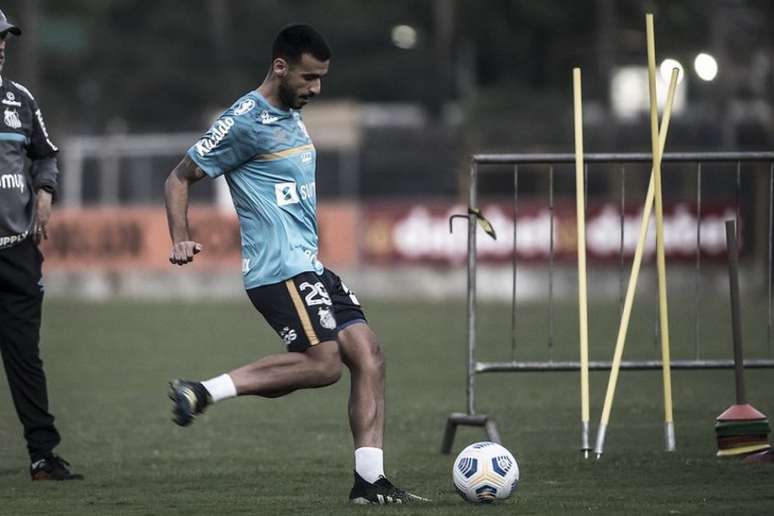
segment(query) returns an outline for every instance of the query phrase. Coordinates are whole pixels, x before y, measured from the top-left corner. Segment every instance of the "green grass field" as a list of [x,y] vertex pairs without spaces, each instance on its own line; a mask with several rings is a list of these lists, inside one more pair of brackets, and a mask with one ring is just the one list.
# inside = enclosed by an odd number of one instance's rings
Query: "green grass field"
[[[8,394],[0,395],[0,514],[145,515],[168,514],[204,515],[257,514],[269,515],[414,514],[427,515],[596,513],[601,514],[774,514],[774,465],[744,465],[740,460],[715,458],[714,418],[734,401],[732,371],[674,371],[673,376],[677,453],[663,453],[663,419],[661,378],[658,372],[622,372],[602,462],[582,461],[579,452],[578,373],[497,373],[479,377],[478,410],[495,417],[505,445],[519,458],[522,483],[513,498],[494,506],[479,507],[463,502],[454,492],[450,481],[452,457],[438,454],[446,415],[465,409],[465,305],[366,303],[372,324],[380,337],[388,358],[386,471],[398,483],[435,500],[427,506],[361,508],[345,503],[351,483],[352,447],[346,420],[348,377],[328,389],[298,392],[280,400],[241,398],[213,407],[190,428],[177,428],[170,420],[165,382],[172,377],[208,377],[283,348],[246,301],[208,304],[120,303],[86,304],[52,300],[45,304],[43,346],[52,404],[64,441],[58,451],[88,478],[80,483],[33,483],[28,480],[25,447]],[[547,322],[545,305],[520,306],[518,357],[572,359],[576,357],[577,308],[570,304],[555,307],[554,348],[546,349]],[[480,320],[483,359],[511,359],[509,306],[483,305]],[[702,342],[706,358],[731,357],[728,309],[724,300],[707,299],[703,307]],[[616,304],[591,306],[592,359],[610,359],[618,321]],[[635,312],[625,358],[659,357],[653,336],[654,305],[640,302]],[[673,299],[671,315],[673,358],[691,358],[694,352],[692,306]],[[767,357],[765,299],[746,300],[746,356]],[[774,370],[754,370],[747,373],[748,398],[761,411],[774,416]],[[592,373],[592,428],[597,428],[608,372]],[[454,451],[485,437],[480,429],[462,428],[458,434]]]

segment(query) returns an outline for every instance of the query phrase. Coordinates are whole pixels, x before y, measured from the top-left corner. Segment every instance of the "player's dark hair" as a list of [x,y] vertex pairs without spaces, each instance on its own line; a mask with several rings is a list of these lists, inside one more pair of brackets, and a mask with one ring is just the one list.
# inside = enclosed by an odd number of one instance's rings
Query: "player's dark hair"
[[331,57],[332,53],[329,47],[320,33],[316,31],[313,27],[303,24],[293,24],[283,28],[276,37],[273,44],[272,53],[272,60],[278,58],[282,58],[291,63],[297,63],[301,58],[302,54],[307,53],[321,61],[328,61]]

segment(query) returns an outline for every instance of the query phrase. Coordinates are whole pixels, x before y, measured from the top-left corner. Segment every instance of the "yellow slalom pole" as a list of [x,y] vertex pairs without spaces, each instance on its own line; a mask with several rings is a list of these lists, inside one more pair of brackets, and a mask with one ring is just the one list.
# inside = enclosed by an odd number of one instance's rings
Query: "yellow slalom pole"
[[664,421],[666,451],[675,451],[675,440],[672,407],[671,374],[668,309],[667,301],[663,214],[663,199],[662,194],[661,171],[662,152],[659,148],[658,117],[656,82],[656,65],[653,14],[646,14],[646,31],[648,55],[648,65],[653,162],[653,171],[655,195],[656,243],[658,282],[659,306],[659,322],[662,356],[662,372],[665,416]]
[[582,452],[587,459],[590,449],[589,438],[589,370],[587,289],[585,211],[583,149],[582,95],[581,82],[581,68],[574,68],[573,73],[575,147],[576,179],[576,211],[577,233],[578,275],[579,324],[580,358],[581,399]]
[[[652,170],[643,210],[638,242],[636,247],[617,337],[615,350],[609,378],[603,410],[597,433],[595,451],[598,460],[603,453],[606,430],[609,420],[616,388],[633,302],[637,282],[654,201],[654,174]],[[666,141],[677,82],[677,74],[673,73],[670,82],[666,104],[662,119],[659,135],[659,149],[663,151]]]

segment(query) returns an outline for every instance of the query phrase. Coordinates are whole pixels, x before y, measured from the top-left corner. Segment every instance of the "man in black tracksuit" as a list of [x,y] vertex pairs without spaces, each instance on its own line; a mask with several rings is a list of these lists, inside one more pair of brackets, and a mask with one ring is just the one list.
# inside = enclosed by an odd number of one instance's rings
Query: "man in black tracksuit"
[[[33,480],[67,480],[83,477],[70,472],[68,463],[53,453],[61,438],[54,425],[54,417],[49,413],[46,381],[38,346],[43,295],[42,266],[43,257],[38,248],[41,238],[47,238],[47,225],[51,210],[52,197],[56,191],[58,171],[56,159],[57,148],[50,140],[37,102],[25,87],[0,76],[0,108],[3,114],[0,124],[0,350],[14,405],[24,429],[24,434],[31,460],[30,472]],[[9,34],[21,35],[21,30],[8,22],[0,10],[0,72],[5,61],[6,40]],[[29,167],[25,167],[27,157],[31,163]]]

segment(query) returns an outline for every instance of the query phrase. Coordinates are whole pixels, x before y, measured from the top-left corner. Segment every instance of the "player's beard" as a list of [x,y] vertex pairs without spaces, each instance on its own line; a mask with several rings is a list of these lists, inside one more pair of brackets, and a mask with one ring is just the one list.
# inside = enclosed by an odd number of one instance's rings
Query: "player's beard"
[[298,96],[287,84],[284,79],[280,81],[279,88],[279,96],[281,101],[284,105],[294,109],[301,109],[303,105],[300,101]]

